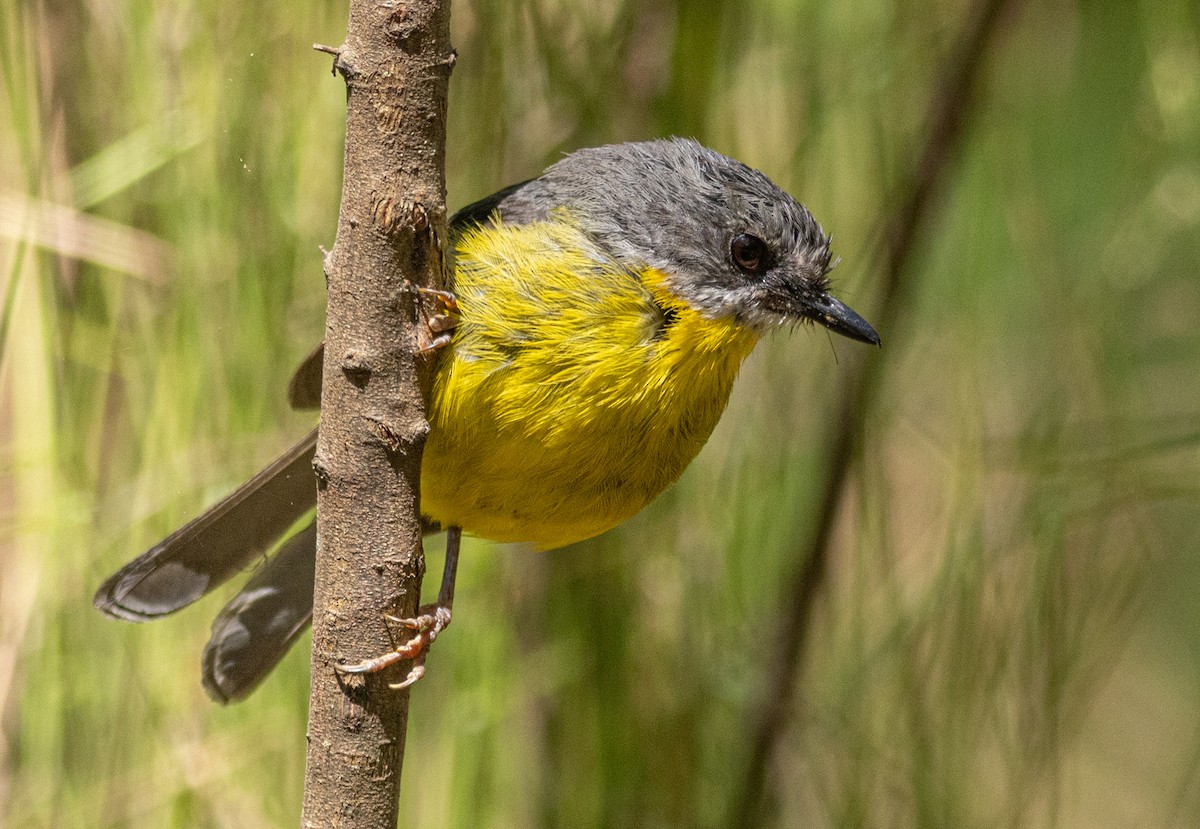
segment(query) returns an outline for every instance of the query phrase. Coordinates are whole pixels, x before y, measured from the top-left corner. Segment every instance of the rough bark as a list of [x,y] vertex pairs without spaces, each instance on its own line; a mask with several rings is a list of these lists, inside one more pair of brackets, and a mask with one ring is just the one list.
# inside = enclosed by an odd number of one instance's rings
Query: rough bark
[[449,0],[387,3],[351,0],[346,44],[338,48],[316,47],[331,53],[348,89],[344,182],[336,242],[325,261],[328,307],[320,431],[315,463],[318,481],[318,540],[306,781],[301,826],[308,827],[354,826],[358,829],[392,829],[396,824],[409,695],[386,687],[404,676],[407,664],[364,678],[338,676],[336,662],[356,662],[385,653],[393,647],[383,614],[412,616],[418,607],[423,570],[418,491],[428,389],[428,359],[414,355],[417,298],[410,286],[440,284],[446,234],[444,159],[447,88],[455,57],[449,42]]

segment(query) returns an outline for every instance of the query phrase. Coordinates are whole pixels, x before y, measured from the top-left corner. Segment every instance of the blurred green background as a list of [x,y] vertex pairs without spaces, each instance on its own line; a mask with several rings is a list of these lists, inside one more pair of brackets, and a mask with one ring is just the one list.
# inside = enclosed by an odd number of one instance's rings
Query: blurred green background
[[[836,390],[858,359],[884,361],[881,392],[868,412],[795,702],[770,759],[764,825],[784,827],[1200,827],[1200,78],[1200,10],[1191,0],[1045,0],[1008,17],[984,63],[977,109],[920,241],[907,290],[875,353],[809,329],[771,336],[748,361],[722,425],[681,482],[637,519],[597,540],[548,554],[475,542],[465,552],[454,622],[413,693],[401,825],[470,827],[721,826],[741,787],[753,714],[767,679],[782,584],[806,555]],[[108,572],[231,488],[312,424],[285,407],[286,378],[324,329],[320,245],[331,246],[340,188],[344,87],[312,42],[341,43],[346,11],[338,2],[247,4],[218,0],[0,0],[0,825],[16,827],[296,826],[304,767],[308,638],[248,702],[222,710],[198,686],[198,657],[221,596],[154,626],[121,626],[92,611],[91,593]],[[527,176],[577,146],[685,134],[758,167],[807,204],[835,238],[837,293],[871,320],[878,310],[879,234],[916,152],[944,63],[970,10],[964,1],[455,0],[448,178],[452,209]]]

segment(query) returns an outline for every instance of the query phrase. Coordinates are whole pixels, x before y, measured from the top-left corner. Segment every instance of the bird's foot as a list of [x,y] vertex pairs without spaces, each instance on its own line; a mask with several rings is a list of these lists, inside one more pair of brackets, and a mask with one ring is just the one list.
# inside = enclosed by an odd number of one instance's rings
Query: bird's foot
[[392,651],[358,663],[336,663],[335,668],[339,673],[359,675],[376,673],[400,661],[412,660],[413,664],[404,680],[389,684],[389,688],[396,690],[407,688],[419,680],[425,674],[425,663],[430,647],[441,631],[447,627],[451,620],[451,608],[445,605],[435,604],[421,607],[417,616],[411,618],[385,617],[389,623],[413,631],[412,637],[406,642],[395,647]]
[[[456,297],[451,292],[417,286],[413,286],[418,296],[418,307],[419,317],[417,353],[423,355],[431,354],[450,344],[452,332],[458,324],[459,316],[459,309]],[[434,307],[431,312],[424,303],[426,298],[432,299]]]

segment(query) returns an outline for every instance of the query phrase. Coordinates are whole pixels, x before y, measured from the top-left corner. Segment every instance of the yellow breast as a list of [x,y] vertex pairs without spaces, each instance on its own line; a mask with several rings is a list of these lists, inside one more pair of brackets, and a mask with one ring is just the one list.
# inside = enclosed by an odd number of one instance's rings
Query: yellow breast
[[741,362],[757,341],[757,333],[731,321],[707,319],[671,294],[660,271],[623,269],[602,253],[563,216],[551,221],[522,226],[502,225],[471,230],[458,243],[454,286],[462,318],[438,367],[430,413],[431,430],[423,460],[422,512],[432,519],[496,541],[527,541],[551,549],[596,535],[635,514],[680,475],[707,439],[722,413]]

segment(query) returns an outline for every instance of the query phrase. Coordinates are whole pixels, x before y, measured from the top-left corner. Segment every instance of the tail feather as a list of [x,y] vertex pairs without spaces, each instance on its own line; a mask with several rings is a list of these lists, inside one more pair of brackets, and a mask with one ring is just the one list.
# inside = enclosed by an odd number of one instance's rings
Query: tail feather
[[311,466],[317,435],[316,429],[219,503],[116,572],[97,590],[93,605],[109,616],[129,621],[145,621],[169,614],[190,604],[241,571],[266,553],[297,520],[316,504],[316,488]]
[[[260,566],[214,620],[211,635],[202,658],[202,683],[211,697],[221,703],[236,702],[251,693],[284,656],[311,621],[315,572],[316,519],[284,541],[268,560],[265,555],[286,532],[316,504],[316,487],[311,468],[317,434],[315,430],[212,508],[122,568],[102,585],[94,597],[94,606],[111,617],[134,622],[149,621],[187,606],[257,561]],[[437,524],[423,519],[423,536],[441,531]]]
[[223,704],[243,699],[272,671],[310,622],[312,614],[315,562],[316,529],[315,521],[283,543],[269,561],[263,564],[217,616],[212,624],[212,634],[202,656],[202,683],[211,698]]

